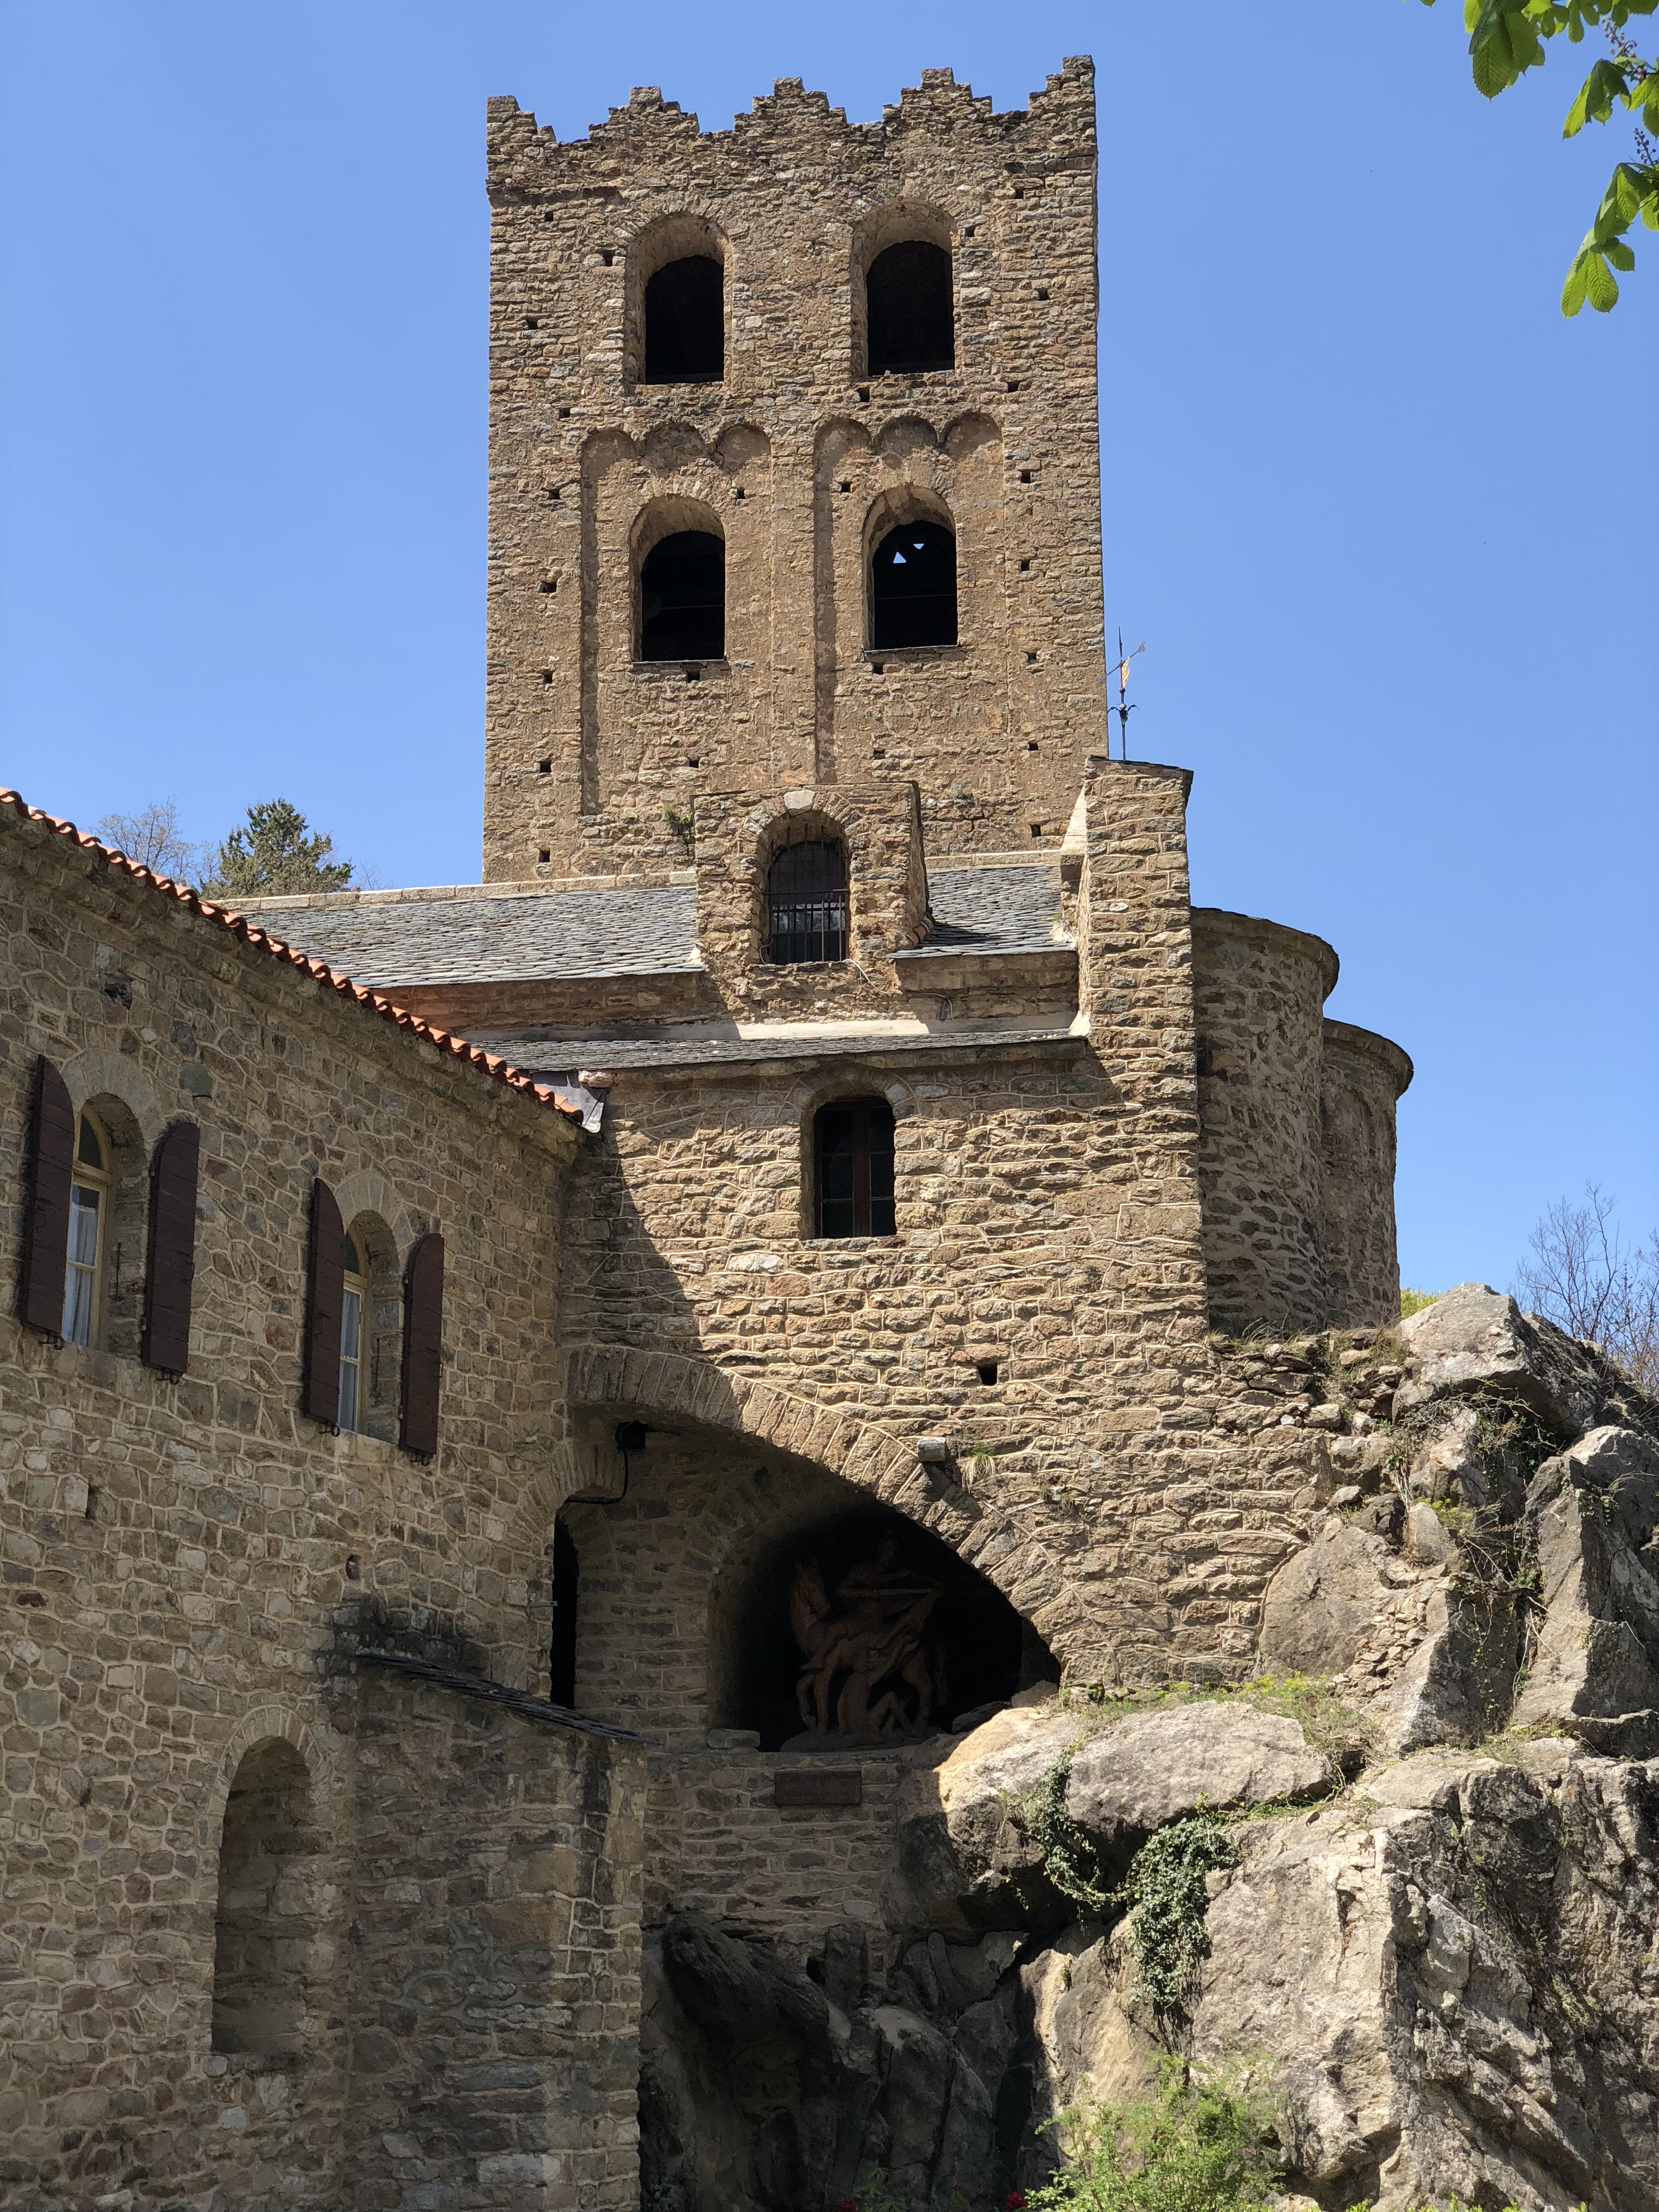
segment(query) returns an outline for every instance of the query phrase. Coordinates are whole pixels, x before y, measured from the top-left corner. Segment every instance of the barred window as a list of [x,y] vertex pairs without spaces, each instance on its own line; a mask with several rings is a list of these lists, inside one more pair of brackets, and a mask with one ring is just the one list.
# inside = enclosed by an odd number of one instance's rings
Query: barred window
[[777,964],[845,960],[848,957],[848,879],[845,857],[839,845],[823,839],[806,838],[784,847],[771,862],[768,880],[767,957]]
[[841,1102],[821,1108],[815,1119],[815,1231],[819,1237],[891,1236],[896,1232],[893,1113],[886,1100],[877,1097]]

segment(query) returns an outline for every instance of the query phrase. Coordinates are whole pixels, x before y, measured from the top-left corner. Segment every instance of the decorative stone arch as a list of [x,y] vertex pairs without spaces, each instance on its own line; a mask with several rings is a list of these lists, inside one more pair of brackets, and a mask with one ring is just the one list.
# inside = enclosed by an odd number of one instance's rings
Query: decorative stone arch
[[703,257],[719,262],[722,273],[722,318],[723,366],[729,379],[734,264],[730,242],[721,225],[707,211],[688,209],[657,216],[644,225],[628,243],[624,295],[623,365],[624,384],[630,388],[643,383],[646,372],[646,293],[651,278],[676,260]]
[[813,1462],[935,1534],[996,1586],[1035,1627],[1064,1665],[1069,1650],[1088,1649],[1087,1611],[1068,1585],[1064,1561],[1022,1529],[1014,1516],[981,1499],[965,1500],[953,1477],[939,1481],[918,1461],[915,1437],[903,1437],[864,1417],[823,1406],[755,1376],[733,1374],[686,1355],[593,1346],[570,1356],[566,1389],[571,1409],[588,1408],[708,1429]]
[[[57,1062],[76,1110],[100,1097],[118,1099],[128,1110],[137,1138],[148,1153],[172,1120],[180,1118],[180,1109],[165,1107],[151,1083],[126,1055],[88,1049]],[[187,1103],[192,1110],[197,1102],[192,1099]]]

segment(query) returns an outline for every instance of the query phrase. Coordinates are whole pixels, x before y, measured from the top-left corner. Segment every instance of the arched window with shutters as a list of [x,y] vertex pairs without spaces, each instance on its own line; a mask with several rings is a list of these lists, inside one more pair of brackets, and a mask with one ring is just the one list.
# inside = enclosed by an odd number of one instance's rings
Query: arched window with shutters
[[107,1133],[92,1109],[84,1107],[76,1117],[70,1196],[61,1334],[65,1342],[88,1348],[100,1342],[108,1223],[111,1210],[112,1147]]
[[849,929],[848,869],[842,846],[821,833],[805,831],[775,852],[767,875],[765,933],[766,957],[774,964],[844,961],[848,957]]
[[813,1122],[813,1233],[825,1239],[896,1234],[895,1127],[892,1109],[885,1098],[874,1097],[834,1102],[819,1109]]

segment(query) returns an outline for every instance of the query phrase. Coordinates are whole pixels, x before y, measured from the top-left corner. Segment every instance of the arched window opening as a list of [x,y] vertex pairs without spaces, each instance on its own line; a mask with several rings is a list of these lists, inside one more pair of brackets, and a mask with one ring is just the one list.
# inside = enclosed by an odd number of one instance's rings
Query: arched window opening
[[649,277],[645,287],[645,383],[720,382],[724,374],[724,272],[720,261],[712,256],[695,255],[672,261]]
[[551,1627],[550,1648],[550,1702],[570,1710],[576,1706],[577,1613],[579,1586],[579,1557],[575,1542],[562,1516],[556,1519],[551,1566]]
[[711,660],[725,657],[724,588],[724,544],[719,536],[706,531],[681,531],[660,538],[647,552],[640,572],[640,659],[646,661]]
[[297,2049],[305,2008],[305,1959],[309,1934],[301,1863],[316,1848],[307,1832],[309,1781],[303,1758],[283,1739],[270,1739],[249,1750],[238,1766],[227,1803],[219,1859],[212,2028],[212,2048],[221,2052],[282,2053]]
[[951,531],[937,523],[917,520],[887,532],[875,549],[872,567],[872,646],[879,648],[953,645],[958,642],[956,545]]
[[866,277],[867,358],[870,375],[951,370],[955,367],[951,255],[946,250],[928,241],[912,239],[890,246],[874,258]]
[[839,845],[823,838],[805,837],[785,846],[773,859],[768,873],[767,958],[777,965],[843,960],[848,957],[848,876],[844,854]]
[[342,1303],[337,1427],[350,1432],[359,1429],[366,1406],[363,1380],[365,1322],[369,1303],[368,1261],[354,1231],[345,1234]]
[[107,1133],[90,1110],[84,1108],[77,1117],[71,1186],[62,1334],[64,1342],[88,1347],[99,1342],[102,1315],[104,1269],[111,1200],[112,1152]]
[[894,1115],[885,1099],[873,1097],[840,1102],[819,1109],[814,1122],[814,1209],[816,1234],[825,1238],[895,1235]]

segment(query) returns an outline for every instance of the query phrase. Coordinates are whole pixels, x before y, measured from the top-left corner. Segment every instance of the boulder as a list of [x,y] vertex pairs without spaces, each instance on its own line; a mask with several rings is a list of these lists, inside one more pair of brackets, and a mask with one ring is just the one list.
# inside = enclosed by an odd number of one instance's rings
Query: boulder
[[1066,1806],[1073,1820],[1099,1843],[1135,1844],[1146,1832],[1203,1808],[1236,1808],[1324,1792],[1334,1780],[1329,1758],[1311,1747],[1296,1720],[1257,1711],[1237,1700],[1183,1704],[1127,1717],[1091,1736],[1073,1758]]
[[913,1771],[904,1786],[899,1841],[902,1869],[926,1920],[957,1936],[994,1928],[1061,1925],[1068,1912],[1042,1875],[1042,1853],[1027,1837],[1017,1814],[1019,1802],[1085,1734],[1085,1723],[1077,1713],[1050,1706],[1006,1709],[963,1738],[941,1764]]
[[1398,1325],[1409,1371],[1393,1395],[1394,1419],[1440,1399],[1488,1391],[1528,1405],[1559,1435],[1573,1436],[1615,1413],[1622,1419],[1638,1418],[1633,1407],[1652,1418],[1656,1410],[1591,1347],[1578,1343],[1539,1316],[1523,1316],[1514,1298],[1477,1282],[1459,1285]]
[[1275,1572],[1265,1593],[1259,1648],[1262,1668],[1272,1673],[1322,1676],[1340,1674],[1351,1665],[1379,1613],[1393,1594],[1382,1570],[1392,1556],[1386,1539],[1335,1516],[1326,1521],[1313,1539]]
[[1517,1725],[1557,1727],[1607,1749],[1641,1753],[1659,1751],[1659,1569],[1652,1540],[1656,1512],[1659,1508],[1659,1449],[1632,1431],[1608,1426],[1597,1429],[1539,1469],[1528,1496],[1528,1512],[1536,1535],[1544,1615],[1529,1674],[1516,1710]]

